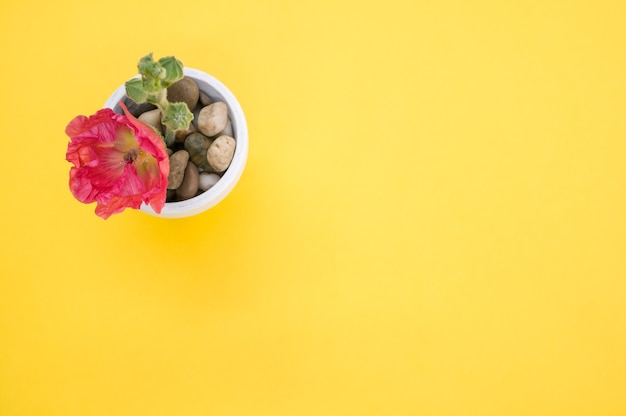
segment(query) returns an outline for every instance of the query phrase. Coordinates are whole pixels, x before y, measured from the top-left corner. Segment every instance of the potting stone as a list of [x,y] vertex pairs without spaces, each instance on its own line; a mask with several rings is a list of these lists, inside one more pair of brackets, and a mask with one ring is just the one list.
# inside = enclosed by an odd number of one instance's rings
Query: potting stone
[[128,110],[134,117],[138,117],[141,114],[147,111],[154,110],[152,109],[158,108],[153,104],[146,102],[139,104],[135,103],[133,100],[126,96],[124,96],[123,101],[126,106]]
[[213,101],[208,95],[201,91],[200,90],[199,96],[199,100],[202,106],[206,106],[212,103]]
[[213,186],[219,181],[220,177],[219,175],[215,173],[203,172],[199,174],[199,188],[203,191],[205,191],[209,189]]
[[198,169],[194,163],[187,163],[185,170],[184,177],[179,187],[177,188],[176,193],[178,200],[185,200],[191,198],[195,196],[198,190],[199,180],[199,174]]
[[183,130],[177,130],[175,133],[175,141],[179,143],[183,143],[188,135],[192,133],[197,132],[197,130],[193,123],[189,123],[189,129]]
[[151,126],[161,134],[163,133],[161,122],[161,111],[158,109],[152,109],[154,110],[147,111],[139,115],[138,119],[144,123]]
[[186,167],[188,163],[189,159],[189,153],[185,150],[179,150],[171,155],[169,159],[170,169],[168,180],[168,189],[177,189],[181,184],[183,180]]
[[167,100],[170,102],[184,102],[188,105],[189,110],[193,112],[197,105],[199,98],[199,89],[197,83],[192,79],[188,77],[184,77],[167,88]]
[[222,131],[217,135],[224,135],[232,137],[234,137],[232,126],[230,119],[228,119],[226,126],[223,131]]
[[224,102],[214,102],[200,110],[197,121],[197,126],[198,130],[207,136],[211,137],[216,135],[223,131],[226,126],[228,119],[228,108]]
[[213,141],[201,133],[196,132],[187,136],[184,143],[184,148],[188,153],[191,160],[199,169],[211,171],[213,170],[209,164],[207,157],[207,152],[212,142]]
[[209,165],[217,172],[222,172],[226,170],[232,161],[236,144],[235,140],[231,136],[221,135],[211,143],[207,152],[207,157]]

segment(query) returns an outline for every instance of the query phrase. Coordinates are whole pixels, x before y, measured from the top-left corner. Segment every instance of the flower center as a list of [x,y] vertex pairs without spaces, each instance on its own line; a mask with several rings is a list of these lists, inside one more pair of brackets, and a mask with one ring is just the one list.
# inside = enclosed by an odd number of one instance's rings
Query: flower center
[[140,149],[138,148],[131,148],[124,156],[124,160],[128,163],[132,163],[136,160],[139,155]]

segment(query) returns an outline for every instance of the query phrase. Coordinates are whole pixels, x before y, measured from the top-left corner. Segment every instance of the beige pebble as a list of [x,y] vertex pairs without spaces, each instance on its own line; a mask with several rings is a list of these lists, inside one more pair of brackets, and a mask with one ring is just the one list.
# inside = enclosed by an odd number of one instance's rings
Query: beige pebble
[[223,131],[227,124],[228,118],[228,110],[226,104],[222,102],[215,102],[201,109],[198,115],[197,124],[198,130],[207,136],[210,137],[214,136]]
[[222,172],[226,170],[230,164],[233,158],[236,145],[235,141],[231,136],[222,135],[215,139],[208,148],[207,155],[207,159],[210,166],[217,172]]
[[222,131],[215,136],[216,137],[223,135],[229,136],[234,138],[234,136],[232,126],[230,119],[228,119],[226,126]]
[[155,109],[142,113],[138,118],[138,120],[154,128],[161,134],[163,133],[161,122],[161,112],[159,109]]

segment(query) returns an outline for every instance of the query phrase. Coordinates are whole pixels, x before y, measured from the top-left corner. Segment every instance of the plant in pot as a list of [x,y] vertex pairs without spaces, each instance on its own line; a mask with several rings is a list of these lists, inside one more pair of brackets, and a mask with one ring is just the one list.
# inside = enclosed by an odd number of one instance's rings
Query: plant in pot
[[139,74],[118,88],[105,103],[105,107],[91,116],[77,116],[67,125],[66,132],[70,138],[66,158],[73,165],[70,170],[70,191],[80,201],[86,203],[97,202],[96,214],[104,219],[127,208],[139,209],[150,214],[167,218],[176,218],[194,215],[209,209],[226,197],[240,178],[247,159],[248,138],[246,121],[238,101],[222,83],[204,72],[185,67],[174,57],[161,58],[156,62],[150,54],[140,59],[138,66]]

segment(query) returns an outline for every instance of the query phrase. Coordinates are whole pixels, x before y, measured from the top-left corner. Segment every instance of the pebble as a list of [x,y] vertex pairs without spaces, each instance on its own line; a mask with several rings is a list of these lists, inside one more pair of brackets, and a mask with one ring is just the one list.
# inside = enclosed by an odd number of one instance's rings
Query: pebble
[[208,95],[201,91],[200,90],[199,96],[199,100],[202,106],[207,106],[213,102],[213,101]]
[[190,159],[199,169],[211,171],[213,170],[209,164],[207,157],[207,152],[212,142],[213,141],[201,133],[191,133],[185,140],[184,145],[185,150],[188,152]]
[[203,107],[199,106],[192,112],[193,114],[193,116],[192,123],[196,129],[196,132],[198,129],[198,120],[199,114],[202,108],[205,108]]
[[224,135],[232,137],[234,137],[232,126],[232,124],[229,118],[226,126],[223,131],[218,134],[220,135]]
[[197,130],[193,123],[190,123],[189,128],[190,129],[183,130],[179,130],[175,132],[175,141],[179,143],[183,143],[185,141],[186,137],[192,133],[197,132]]
[[163,133],[161,122],[161,111],[158,109],[154,109],[143,113],[139,115],[138,120],[142,121],[143,123],[151,126],[161,134]]
[[[146,102],[138,104],[128,97],[124,96],[123,100],[129,112],[135,117],[137,117],[143,113],[157,108],[154,104]],[[120,111],[121,114],[121,108]]]
[[199,173],[198,169],[194,163],[188,163],[185,169],[184,177],[181,184],[176,190],[176,194],[179,201],[186,200],[191,198],[195,196],[198,190],[199,182]]
[[[198,89],[196,82],[186,77],[168,88],[168,99],[172,102],[185,102],[195,116],[188,130],[180,130],[175,133],[175,143],[166,148],[169,157],[170,171],[168,177],[167,202],[182,201],[195,197],[200,192],[207,191],[221,179],[221,173],[227,169],[232,161],[236,147],[231,120],[228,116],[228,109],[225,103],[220,101],[214,102],[212,98]],[[162,134],[161,111],[153,105],[148,103],[137,104],[125,96],[124,101],[130,112],[142,122],[153,127]]]
[[185,77],[170,86],[167,90],[167,100],[170,102],[185,102],[187,105],[190,111],[192,111],[196,108],[199,98],[199,89],[197,83],[192,79],[188,77]]
[[230,164],[233,158],[236,144],[235,140],[229,136],[224,135],[220,136],[212,142],[208,149],[207,154],[208,163],[215,172],[222,172],[226,170]]
[[199,187],[202,191],[206,191],[209,189],[219,181],[220,177],[219,175],[215,173],[203,172],[199,174]]
[[177,189],[181,184],[183,180],[186,167],[188,163],[189,159],[189,153],[185,150],[179,150],[171,155],[169,159],[170,166],[170,170],[168,178],[168,189]]
[[166,192],[166,202],[174,202],[176,199],[176,190],[172,189],[167,189]]
[[228,110],[226,104],[223,102],[215,102],[201,109],[198,116],[197,123],[197,127],[199,131],[209,137],[214,136],[223,131],[226,126],[228,119]]

